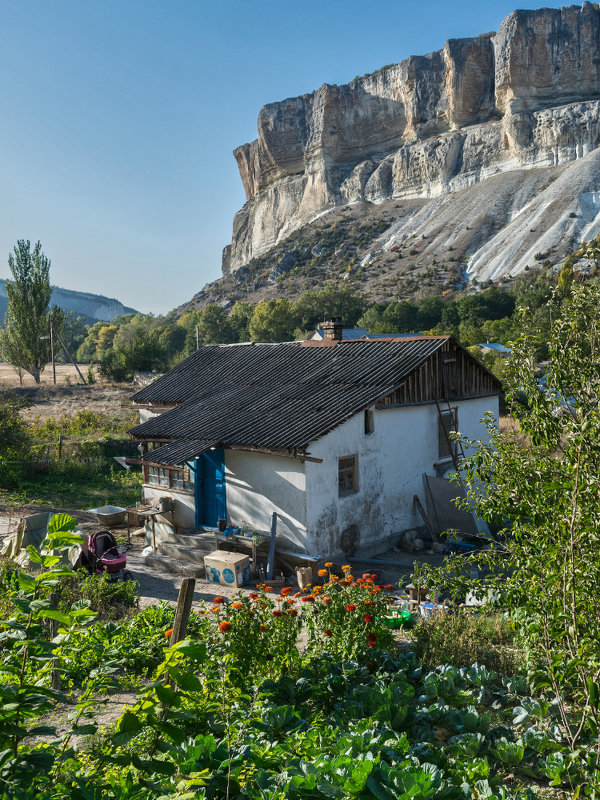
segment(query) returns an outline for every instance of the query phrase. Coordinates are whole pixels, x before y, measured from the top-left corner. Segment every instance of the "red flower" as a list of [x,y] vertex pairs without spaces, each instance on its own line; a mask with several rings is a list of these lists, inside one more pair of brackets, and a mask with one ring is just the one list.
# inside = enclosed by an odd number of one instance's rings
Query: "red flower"
[[259,596],[259,594],[255,592],[251,592],[249,595],[250,599],[257,599]]
[[388,584],[384,586],[385,590],[390,591],[394,590],[394,585],[390,584]]
[[348,604],[346,605],[346,609],[348,612],[352,612],[356,610],[357,606],[354,604]]
[[369,647],[376,647],[376,642],[374,641],[368,641],[368,643],[367,643]]
[[219,630],[222,634],[231,630],[231,623],[228,621],[222,621],[219,626]]
[[292,605],[296,603],[296,599],[292,597],[293,598],[287,598],[286,600],[286,604],[291,605]]
[[323,603],[327,605],[331,603],[332,602],[332,598],[328,596],[323,596],[322,599]]
[[272,592],[274,591],[273,587],[269,586],[265,586],[265,592]]
[[215,596],[213,600],[213,604],[220,604],[225,603],[225,598],[221,596]]
[[371,578],[371,574],[369,573],[365,573],[361,576],[363,580],[368,580]]
[[377,640],[377,634],[373,632],[369,633],[368,632],[367,640],[370,642],[376,642]]
[[325,629],[323,632],[324,635],[330,638],[333,636],[333,631],[330,629]]
[[275,617],[281,617],[283,613],[281,610],[277,609],[272,612],[272,616]]
[[297,610],[293,608],[289,608],[288,611],[288,612],[291,616],[295,617],[298,615],[298,611]]
[[307,596],[303,596],[300,598],[302,602],[309,603],[313,603],[315,599],[314,596],[310,595],[305,595]]
[[265,625],[261,624],[259,627],[259,629],[261,632],[265,632],[267,629]]
[[370,623],[374,622],[374,616],[370,614],[364,614],[363,619],[365,623]]
[[281,590],[281,595],[285,597],[286,596],[292,593],[292,587],[283,587]]

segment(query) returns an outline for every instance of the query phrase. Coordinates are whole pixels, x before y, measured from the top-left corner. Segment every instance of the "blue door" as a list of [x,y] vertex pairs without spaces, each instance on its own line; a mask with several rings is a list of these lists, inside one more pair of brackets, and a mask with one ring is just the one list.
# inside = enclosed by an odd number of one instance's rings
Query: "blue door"
[[196,494],[195,498],[196,504],[196,525],[201,526],[216,527],[219,519],[226,519],[224,456],[224,449],[215,449],[204,453],[196,459],[195,488]]

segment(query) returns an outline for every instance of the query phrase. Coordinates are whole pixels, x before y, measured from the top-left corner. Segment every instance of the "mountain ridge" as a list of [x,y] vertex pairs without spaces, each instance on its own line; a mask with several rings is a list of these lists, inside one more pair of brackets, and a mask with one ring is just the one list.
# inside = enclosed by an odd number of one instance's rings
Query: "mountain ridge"
[[[600,166],[597,149],[600,139],[600,9],[586,1],[582,6],[513,12],[502,21],[498,33],[448,41],[440,51],[410,58],[340,86],[325,84],[313,93],[263,106],[258,115],[258,138],[234,151],[248,200],[234,218],[232,242],[223,252],[223,279],[202,290],[207,296],[221,298],[228,287],[237,298],[277,294],[272,287],[286,289],[284,275],[295,271],[284,243],[311,225],[315,230],[310,249],[319,248],[320,220],[344,210],[366,225],[381,218],[378,206],[388,208],[388,229],[379,231],[370,248],[355,248],[345,261],[346,278],[334,267],[330,279],[359,283],[372,298],[381,298],[380,273],[394,271],[399,286],[389,285],[386,300],[404,295],[405,278],[461,263],[466,281],[506,281],[544,260],[556,268],[575,245],[600,233]],[[259,259],[270,263],[258,288],[248,284],[248,268]]]

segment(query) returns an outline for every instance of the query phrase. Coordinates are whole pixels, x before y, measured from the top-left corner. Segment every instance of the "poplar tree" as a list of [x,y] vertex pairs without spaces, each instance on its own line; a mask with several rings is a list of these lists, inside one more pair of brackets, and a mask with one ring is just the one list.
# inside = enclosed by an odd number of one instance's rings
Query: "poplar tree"
[[40,374],[48,360],[48,339],[50,324],[49,306],[51,295],[51,289],[49,277],[50,261],[44,254],[39,240],[32,249],[30,240],[19,240],[7,259],[13,278],[6,281],[6,289],[8,300],[8,306],[5,318],[5,329],[1,340],[3,357],[18,370],[29,372],[36,383],[40,383]]

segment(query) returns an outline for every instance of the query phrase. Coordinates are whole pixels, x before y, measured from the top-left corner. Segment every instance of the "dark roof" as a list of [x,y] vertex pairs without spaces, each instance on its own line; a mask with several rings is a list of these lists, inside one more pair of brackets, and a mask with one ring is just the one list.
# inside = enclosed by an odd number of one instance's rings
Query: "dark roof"
[[[404,382],[407,377],[448,341],[449,337],[421,337],[397,339],[377,340],[214,346],[204,346],[168,373],[135,394],[132,399],[139,404],[178,405],[131,430],[132,435],[143,440],[167,439],[279,450],[302,450],[359,411],[387,395]],[[181,451],[188,453],[187,444]]]
[[214,446],[217,443],[204,440],[187,440],[185,439],[172,442],[152,450],[143,456],[143,460],[160,464],[182,464]]

